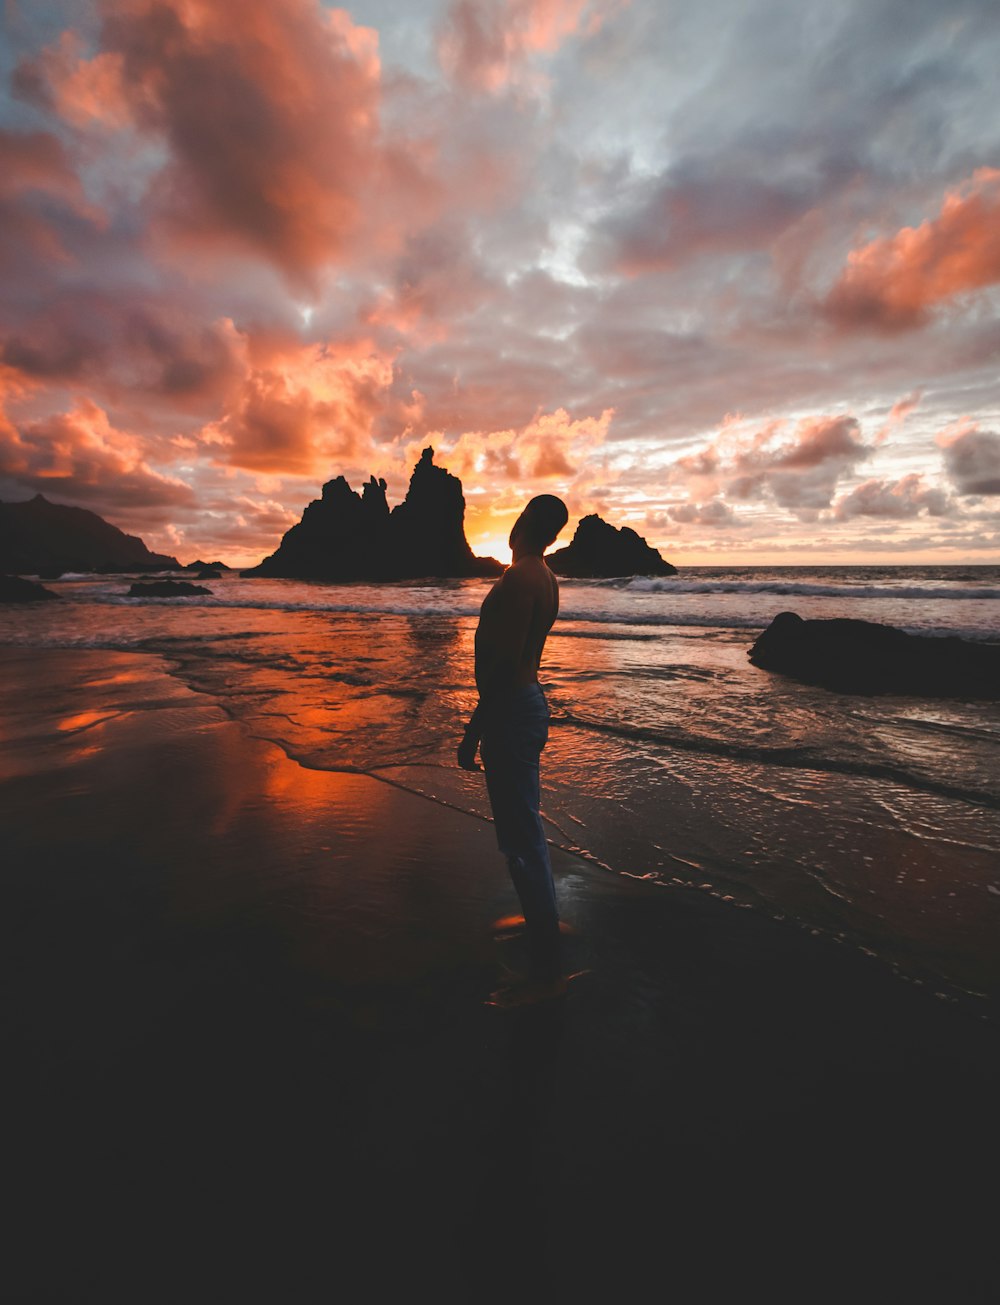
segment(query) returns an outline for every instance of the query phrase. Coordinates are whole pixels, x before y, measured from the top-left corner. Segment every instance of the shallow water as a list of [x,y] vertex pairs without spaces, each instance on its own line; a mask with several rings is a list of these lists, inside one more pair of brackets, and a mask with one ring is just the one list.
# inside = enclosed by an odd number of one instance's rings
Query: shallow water
[[[542,675],[554,719],[543,765],[544,805],[553,840],[620,874],[690,885],[843,938],[887,958],[907,975],[977,992],[1000,991],[996,941],[1000,915],[1000,704],[833,694],[759,671],[746,658],[755,634],[783,609],[808,617],[858,616],[918,631],[1000,641],[1000,568],[697,569],[670,578],[562,583],[562,613],[546,649]],[[129,600],[121,577],[65,579],[51,585],[67,602],[0,611],[0,645],[146,649],[167,655],[181,677],[298,760],[318,769],[367,771],[476,814],[489,814],[482,779],[454,767],[454,746],[472,704],[472,637],[485,583],[478,581],[367,586],[239,579],[209,581],[210,598]]]

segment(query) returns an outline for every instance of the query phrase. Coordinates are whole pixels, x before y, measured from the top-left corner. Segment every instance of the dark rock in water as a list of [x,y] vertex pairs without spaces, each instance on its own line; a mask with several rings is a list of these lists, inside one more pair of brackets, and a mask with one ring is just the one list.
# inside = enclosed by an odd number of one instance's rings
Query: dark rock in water
[[40,580],[59,580],[64,573],[61,568],[52,568],[54,569],[41,570],[37,573]]
[[413,470],[405,500],[390,511],[386,497],[386,481],[371,477],[358,495],[341,475],[323,485],[322,497],[306,506],[301,521],[285,534],[276,552],[240,575],[341,581],[362,580],[387,580],[500,575],[504,568],[496,559],[475,557],[464,535],[465,503],[460,480],[433,463],[433,450],[427,447]]
[[225,564],[220,561],[209,562],[205,562],[201,560],[197,560],[184,567],[178,568],[182,570],[199,572],[204,570],[223,571],[231,569]]
[[223,578],[220,570],[210,566],[199,570],[196,574],[196,579],[202,580],[209,579],[214,579]]
[[42,601],[52,599],[58,599],[59,595],[34,582],[15,576],[0,575],[0,602],[9,602],[13,603]]
[[676,569],[630,527],[615,528],[595,513],[581,519],[569,545],[546,556],[546,562],[556,574],[573,578],[604,578],[635,575],[664,576],[676,574]]
[[9,573],[32,574],[73,571],[106,573],[124,570],[160,570],[179,567],[176,558],[151,552],[140,538],[126,534],[96,514],[85,509],[52,503],[39,494],[29,501],[0,504],[0,569]]
[[131,597],[175,597],[199,595],[210,595],[212,591],[204,587],[184,581],[163,580],[148,582],[137,582],[132,584],[127,595]]
[[912,635],[891,626],[854,619],[804,620],[792,611],[779,613],[747,652],[750,662],[757,667],[841,692],[917,694],[921,696],[1000,699],[1000,644],[976,643],[952,636]]

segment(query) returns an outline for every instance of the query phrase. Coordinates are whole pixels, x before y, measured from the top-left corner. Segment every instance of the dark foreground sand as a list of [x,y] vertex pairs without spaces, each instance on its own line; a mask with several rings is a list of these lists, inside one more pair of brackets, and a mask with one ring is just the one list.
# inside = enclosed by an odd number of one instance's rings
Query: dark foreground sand
[[945,1002],[843,946],[705,896],[616,879],[560,854],[555,864],[566,917],[578,931],[568,942],[570,968],[590,968],[563,1003],[506,1013],[482,1004],[521,945],[491,941],[489,922],[515,907],[489,825],[369,778],[306,771],[171,678],[158,658],[95,652],[0,653],[0,817],[3,833],[6,1088],[4,1302],[509,1301],[560,1300],[983,1302],[1000,1299],[996,1230],[1000,1118],[998,1027],[981,1009]]

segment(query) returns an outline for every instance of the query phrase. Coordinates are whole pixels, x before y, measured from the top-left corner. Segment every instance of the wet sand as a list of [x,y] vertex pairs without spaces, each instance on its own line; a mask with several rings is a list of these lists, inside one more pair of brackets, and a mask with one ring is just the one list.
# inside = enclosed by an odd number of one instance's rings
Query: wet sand
[[369,777],[306,770],[229,719],[210,698],[190,692],[157,657],[89,651],[0,652],[0,818],[2,822],[9,1205],[4,1301],[275,1302],[432,1298],[437,1301],[723,1299],[979,1302],[998,1299],[995,1195],[1000,1146],[998,1024],[980,1004],[945,1001],[834,941],[697,893],[615,878],[559,852],[553,859],[567,922],[567,967],[591,971],[548,1007],[504,1013],[483,1004],[488,992],[523,961],[519,941],[493,942],[489,922],[516,908],[489,824]]

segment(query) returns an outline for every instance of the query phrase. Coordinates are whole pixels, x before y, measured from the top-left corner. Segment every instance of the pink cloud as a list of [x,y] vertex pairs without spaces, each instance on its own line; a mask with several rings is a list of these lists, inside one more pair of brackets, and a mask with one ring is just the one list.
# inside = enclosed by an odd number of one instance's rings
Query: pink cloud
[[313,290],[320,269],[343,255],[360,219],[360,196],[376,167],[380,71],[375,33],[355,26],[343,10],[327,11],[315,0],[244,0],[237,7],[225,0],[120,0],[105,4],[100,51],[93,59],[80,58],[73,34],[64,35],[58,46],[19,70],[20,86],[43,87],[57,110],[74,123],[89,116],[131,123],[137,132],[166,146],[168,159],[154,180],[149,201],[153,233],[175,248],[251,254],[266,257],[303,293]]
[[89,218],[97,215],[86,201],[80,181],[67,150],[54,134],[42,131],[16,132],[0,129],[0,267],[9,272],[23,271],[26,264],[53,265],[69,263],[72,259],[55,216],[42,201],[51,197],[64,204],[69,212]]
[[510,82],[529,55],[555,51],[563,41],[583,27],[589,35],[601,21],[597,11],[584,23],[587,0],[453,0],[439,35],[438,50],[443,67],[461,86],[481,91],[497,91]]
[[82,197],[82,189],[74,167],[63,145],[53,134],[41,131],[27,132],[16,132],[0,129],[0,195],[5,197],[27,191],[43,191],[75,200]]
[[0,338],[0,360],[26,377],[55,383],[85,380],[98,395],[113,399],[142,396],[165,400],[173,409],[199,412],[225,401],[245,372],[247,340],[228,317],[209,321],[196,307],[162,295],[141,296],[127,290],[94,291],[56,290],[40,312],[19,316],[5,339]]
[[737,419],[725,424],[716,441],[672,464],[669,479],[689,484],[695,497],[702,500],[723,490],[729,499],[748,500],[771,498],[779,505],[805,515],[829,507],[839,479],[872,453],[872,449],[861,440],[858,419],[847,415],[804,418],[797,423],[790,438],[786,435],[787,422],[771,421],[754,431],[743,430]]
[[741,524],[730,506],[720,499],[713,499],[703,503],[690,503],[678,505],[667,509],[667,514],[671,520],[683,524],[693,524],[723,528]]
[[870,479],[836,501],[833,507],[834,516],[839,520],[846,520],[859,516],[902,519],[915,517],[923,511],[932,516],[946,516],[950,507],[947,494],[940,488],[926,485],[921,474],[911,473],[894,482]]
[[876,239],[849,253],[847,265],[825,299],[824,310],[832,320],[845,327],[889,332],[916,328],[924,324],[932,306],[1000,281],[1000,169],[981,168],[962,186],[946,195],[940,214],[916,227],[904,227],[892,237]]
[[885,421],[875,437],[877,443],[882,443],[899,427],[903,424],[908,416],[918,407],[923,395],[923,389],[918,389],[894,403]]
[[23,61],[15,68],[12,78],[13,89],[22,99],[53,110],[68,123],[81,128],[97,123],[116,129],[132,124],[133,117],[123,82],[123,59],[119,52],[102,52],[87,58],[83,41],[75,31],[65,30],[55,44],[45,49],[33,59]]

